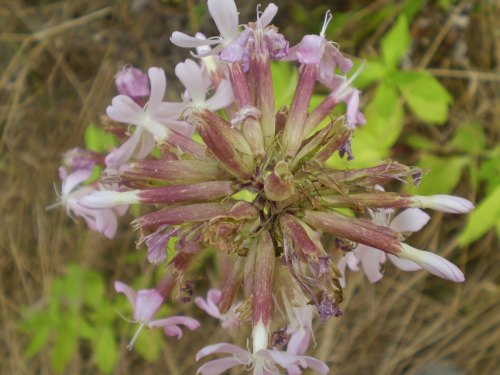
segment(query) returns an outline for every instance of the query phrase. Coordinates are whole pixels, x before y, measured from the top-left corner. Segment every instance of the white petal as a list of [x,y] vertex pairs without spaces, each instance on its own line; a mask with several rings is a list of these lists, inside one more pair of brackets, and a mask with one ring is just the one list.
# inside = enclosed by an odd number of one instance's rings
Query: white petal
[[133,134],[129,138],[129,139],[122,144],[119,148],[115,149],[108,154],[105,159],[106,166],[111,169],[117,169],[124,164],[129,160],[136,149],[138,144],[142,137],[141,136],[143,128],[137,127]]
[[208,0],[208,8],[211,15],[214,20],[221,35],[225,40],[230,42],[237,36],[238,32],[238,27],[239,21],[237,8],[234,0]]
[[220,84],[213,96],[208,99],[205,104],[206,108],[211,109],[209,110],[215,111],[226,107],[232,104],[234,100],[231,84],[225,79],[223,79]]
[[354,251],[357,258],[361,260],[362,268],[370,282],[374,283],[380,280],[384,276],[380,271],[380,267],[385,261],[385,253],[381,250],[364,245],[359,245]]
[[127,285],[119,281],[114,282],[115,291],[119,293],[124,293],[129,300],[134,307],[136,303],[137,294],[134,290]]
[[92,172],[91,170],[76,170],[76,171],[66,176],[64,179],[62,187],[62,195],[64,196],[68,195],[71,191],[73,191],[75,187],[86,180],[91,176]]
[[323,362],[315,358],[308,356],[303,356],[302,358],[306,361],[307,365],[307,368],[310,368],[322,375],[327,375],[329,372],[329,367]]
[[113,120],[119,122],[127,124],[139,124],[144,114],[143,109],[131,98],[127,96],[123,95],[117,95],[112,100],[112,104],[106,108],[106,112],[109,117]]
[[139,203],[138,192],[139,194],[140,190],[136,190],[124,192],[119,192],[108,190],[104,190],[102,191],[97,191],[93,193],[86,195],[79,199],[78,203],[85,207],[95,209],[100,209],[109,208],[120,205],[125,204],[132,204]]
[[400,269],[400,270],[409,272],[419,270],[423,268],[416,263],[412,261],[405,259],[398,258],[398,257],[392,254],[387,254],[388,257],[395,266]]
[[259,20],[261,24],[262,27],[265,27],[269,25],[272,21],[276,14],[277,14],[278,8],[274,3],[270,3],[266,8],[262,14],[260,15]]
[[460,197],[448,195],[434,195],[432,196],[414,196],[413,198],[417,207],[429,208],[440,211],[448,213],[466,213],[471,211],[475,206],[468,200]]
[[430,219],[429,215],[423,211],[417,208],[410,208],[404,210],[395,217],[392,221],[389,227],[394,230],[398,232],[416,232],[420,230],[424,226],[425,226]]
[[155,112],[157,107],[163,100],[165,94],[166,88],[166,78],[164,70],[160,68],[150,67],[148,71],[151,89],[150,97],[147,105],[146,112],[151,113]]
[[410,260],[418,264],[429,272],[439,277],[456,282],[463,282],[465,279],[461,270],[454,264],[436,254],[429,252],[416,249],[406,244],[402,243],[402,251],[398,255],[402,258]]
[[193,37],[181,32],[175,31],[171,35],[170,41],[174,44],[181,47],[188,48],[192,48],[211,45],[218,44],[220,43],[220,40],[214,39],[201,39]]
[[187,59],[186,58],[185,62],[178,63],[175,68],[175,74],[183,84],[189,93],[194,103],[204,103],[206,97],[203,77],[201,69],[193,60]]
[[248,351],[241,348],[235,345],[231,344],[223,343],[211,345],[205,347],[199,351],[196,355],[196,361],[198,361],[202,358],[206,356],[214,353],[218,353],[231,354],[233,355],[245,363],[252,359],[252,355]]
[[213,360],[206,363],[198,369],[197,374],[208,375],[218,375],[233,367],[240,366],[242,365],[241,361],[237,358],[233,357],[226,357],[219,359]]

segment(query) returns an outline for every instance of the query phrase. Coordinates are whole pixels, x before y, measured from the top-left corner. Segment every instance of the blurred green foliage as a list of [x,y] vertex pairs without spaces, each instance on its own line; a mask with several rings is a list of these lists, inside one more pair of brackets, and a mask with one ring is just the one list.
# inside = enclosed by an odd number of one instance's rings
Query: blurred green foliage
[[[110,373],[114,368],[118,359],[118,341],[120,337],[128,336],[131,330],[136,328],[124,319],[116,319],[121,315],[129,317],[133,315],[132,307],[127,299],[121,296],[115,299],[111,299],[106,292],[109,283],[97,272],[72,263],[64,275],[54,280],[51,286],[48,301],[40,306],[34,306],[27,308],[23,315],[23,319],[19,326],[20,330],[30,336],[30,340],[24,354],[28,358],[33,356],[46,347],[50,353],[51,365],[54,372],[59,374],[64,372],[71,360],[78,355],[78,349],[83,343],[88,342],[91,353],[91,360],[102,373]],[[134,345],[135,350],[147,361],[154,361],[158,360],[164,347],[162,330],[143,329]],[[158,314],[168,314],[168,307],[163,307]],[[137,280],[139,284],[143,284],[142,280]]]

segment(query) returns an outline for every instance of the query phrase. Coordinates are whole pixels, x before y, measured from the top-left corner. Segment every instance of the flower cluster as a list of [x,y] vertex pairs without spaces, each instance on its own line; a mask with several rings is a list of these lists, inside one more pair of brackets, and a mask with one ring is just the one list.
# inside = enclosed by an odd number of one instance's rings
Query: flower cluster
[[[229,356],[204,363],[197,371],[202,374],[219,374],[234,366],[242,366],[256,374],[300,374],[306,367],[324,375],[330,371],[325,363],[304,354],[313,340],[312,322],[315,315],[323,321],[340,316],[346,267],[357,271],[359,264],[373,283],[382,277],[381,268],[387,257],[400,269],[410,272],[422,268],[439,277],[457,282],[465,280],[463,274],[456,266],[436,254],[414,248],[404,242],[406,235],[423,227],[430,218],[422,209],[430,208],[450,213],[466,213],[474,207],[468,200],[450,196],[418,196],[384,191],[381,186],[395,180],[420,181],[421,170],[388,160],[370,168],[342,170],[330,168],[326,162],[333,157],[353,158],[351,140],[357,126],[366,122],[358,107],[360,92],[353,87],[352,62],[324,35],[331,17],[328,12],[320,35],[307,35],[293,48],[271,23],[278,9],[273,3],[257,14],[256,21],[241,26],[234,0],[208,0],[208,8],[221,36],[206,39],[200,32],[193,37],[176,31],[170,40],[178,46],[197,49],[193,54],[198,60],[187,59],[175,66],[175,73],[185,88],[178,102],[165,102],[166,78],[162,68],[150,68],[147,75],[128,65],[116,75],[117,95],[105,112],[117,129],[123,123],[122,144],[105,156],[77,149],[68,154],[61,175],[63,182],[61,202],[73,216],[82,216],[90,228],[111,237],[116,233],[117,217],[132,204],[141,204],[145,212],[133,221],[132,226],[140,232],[139,246],[148,248],[147,260],[156,265],[167,262],[163,279],[155,288],[135,292],[121,282],[116,282],[115,289],[126,295],[134,307],[134,320],[141,325],[132,342],[143,327],[163,327],[167,335],[182,336],[181,325],[194,330],[200,325],[195,319],[181,316],[154,320],[154,316],[166,300],[188,302],[194,292],[192,266],[207,249],[215,249],[222,268],[220,290],[211,288],[206,299],[196,298],[195,303],[231,331],[245,324],[251,327],[251,350],[225,343],[214,344],[199,350],[196,360],[218,352]],[[276,108],[271,67],[271,60],[289,61],[297,65],[299,77],[293,100],[287,108]],[[332,92],[315,108],[310,108],[311,95],[319,82]],[[104,168],[101,181],[81,186],[95,164]],[[327,235],[335,237],[335,248],[327,248],[321,238]],[[338,209],[348,209],[356,215],[345,216]],[[166,248],[169,242],[174,248],[167,258]],[[344,115],[332,115],[341,108],[345,108]]]

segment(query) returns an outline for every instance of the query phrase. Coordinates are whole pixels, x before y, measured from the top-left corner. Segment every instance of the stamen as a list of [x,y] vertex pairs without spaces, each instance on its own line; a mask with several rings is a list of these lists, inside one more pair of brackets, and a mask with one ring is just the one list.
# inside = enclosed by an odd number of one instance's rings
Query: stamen
[[134,344],[139,334],[142,330],[144,326],[145,323],[141,323],[139,327],[133,337],[131,342],[127,345],[127,348],[129,351],[132,350]]
[[326,31],[327,28],[329,24],[333,17],[333,16],[330,10],[328,10],[325,15],[323,26],[321,32],[320,31],[320,36],[325,37]]

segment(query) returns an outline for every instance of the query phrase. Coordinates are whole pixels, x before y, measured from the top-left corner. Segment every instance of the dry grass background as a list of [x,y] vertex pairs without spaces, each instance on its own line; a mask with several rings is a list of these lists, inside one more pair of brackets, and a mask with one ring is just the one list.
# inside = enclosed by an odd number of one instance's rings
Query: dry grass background
[[[110,281],[119,278],[130,280],[145,267],[121,265],[119,254],[134,250],[134,234],[123,231],[112,242],[90,231],[82,223],[74,224],[62,210],[45,211],[56,199],[53,186],[61,153],[67,149],[81,144],[84,128],[91,121],[97,121],[114,94],[112,76],[126,62],[142,67],[162,66],[172,74],[174,63],[188,55],[169,44],[168,37],[176,29],[188,30],[196,24],[192,11],[194,1],[112,0],[0,1],[0,216],[0,374],[51,374],[46,350],[29,361],[22,354],[28,339],[16,330],[23,306],[38,304],[46,300],[51,282],[73,261],[99,270]],[[360,273],[350,273],[344,317],[332,320],[317,329],[317,346],[310,352],[329,362],[335,374],[425,374],[424,367],[435,364],[450,364],[460,369],[460,374],[500,374],[500,292],[498,284],[500,274],[498,244],[492,232],[469,248],[458,248],[456,240],[465,218],[437,214],[413,243],[449,257],[465,270],[467,281],[462,285],[447,283],[424,273],[406,274],[389,271],[383,281],[371,286]],[[492,70],[500,60],[500,51],[493,4],[485,0],[472,3],[476,9],[464,34],[457,34],[447,21],[452,16],[431,6],[418,17],[422,33],[414,63],[418,66],[432,66],[453,94],[455,99],[448,127],[433,130],[408,119],[408,131],[433,133],[443,142],[464,119],[474,119],[484,123],[491,143],[498,141],[500,100],[498,95],[499,73]],[[224,336],[211,321],[202,329],[178,341],[168,338],[164,358],[155,364],[146,364],[134,353],[127,353],[123,339],[116,374],[191,374],[195,373],[194,354],[203,344],[224,341]],[[362,27],[360,17],[354,17],[339,43],[352,54],[372,49],[389,24],[383,25],[363,43],[358,45],[349,42],[348,30]],[[276,1],[282,8],[277,24],[296,42],[302,25],[289,24],[287,16],[293,1]],[[98,372],[88,359],[88,350],[82,347],[81,356],[72,361],[65,374],[92,374]],[[460,72],[451,71],[449,55],[455,43],[466,43],[465,63]],[[456,193],[476,201],[481,197],[469,191],[464,182]],[[349,8],[351,2],[333,1],[328,4],[332,10]],[[385,4],[389,0],[380,0],[366,3],[365,13]],[[244,3],[242,15],[253,14],[256,0]],[[207,34],[212,26],[205,16],[202,21]],[[327,2],[302,2],[312,7]],[[402,155],[413,162],[415,155]],[[434,367],[433,374],[445,374]]]

